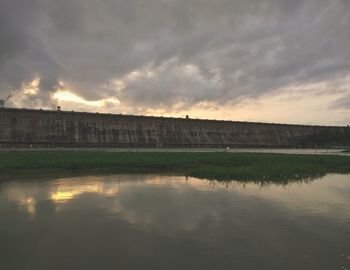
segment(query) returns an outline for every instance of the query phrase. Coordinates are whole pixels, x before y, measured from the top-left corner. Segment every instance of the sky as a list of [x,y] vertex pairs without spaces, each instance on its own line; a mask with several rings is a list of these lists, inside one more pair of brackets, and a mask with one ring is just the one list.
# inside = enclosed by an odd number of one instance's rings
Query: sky
[[333,125],[346,125],[350,123],[350,0],[139,0],[0,0],[0,99],[12,94],[7,107],[55,109],[59,105],[64,110],[169,116],[247,121]]

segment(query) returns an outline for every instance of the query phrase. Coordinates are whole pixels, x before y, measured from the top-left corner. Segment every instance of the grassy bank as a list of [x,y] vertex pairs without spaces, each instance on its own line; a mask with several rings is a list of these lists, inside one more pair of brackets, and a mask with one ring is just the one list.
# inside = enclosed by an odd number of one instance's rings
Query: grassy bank
[[221,180],[228,180],[232,179],[243,180],[271,180],[302,179],[317,177],[329,173],[350,173],[350,156],[295,155],[278,154],[234,153],[163,153],[151,152],[147,153],[87,151],[25,151],[21,152],[15,151],[9,151],[7,152],[0,152],[0,175],[3,174],[21,171],[56,170],[86,170],[97,169],[113,171],[122,173],[143,172],[176,172],[201,178]]

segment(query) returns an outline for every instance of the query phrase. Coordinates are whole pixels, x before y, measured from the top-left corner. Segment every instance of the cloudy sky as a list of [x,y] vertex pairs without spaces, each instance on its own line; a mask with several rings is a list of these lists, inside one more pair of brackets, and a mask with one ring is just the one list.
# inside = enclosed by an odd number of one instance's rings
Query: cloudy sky
[[0,0],[0,97],[13,96],[7,105],[13,107],[45,108],[51,109],[59,105],[66,110],[174,116],[184,116],[188,114],[194,118],[226,119],[270,122],[337,125],[350,123],[350,0],[131,0]]

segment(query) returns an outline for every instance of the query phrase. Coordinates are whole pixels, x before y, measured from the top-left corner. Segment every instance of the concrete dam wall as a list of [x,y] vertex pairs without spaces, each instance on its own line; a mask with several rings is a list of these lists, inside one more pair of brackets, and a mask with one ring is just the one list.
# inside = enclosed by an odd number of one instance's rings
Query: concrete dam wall
[[334,127],[273,124],[227,121],[205,120],[178,118],[152,117],[109,114],[21,109],[0,108],[0,147],[4,148],[19,147],[27,148],[32,147],[143,147],[176,147],[180,148],[193,147],[211,148],[216,147],[270,147],[274,148],[285,147],[317,147],[326,145],[337,146],[348,144],[350,133],[348,127]]

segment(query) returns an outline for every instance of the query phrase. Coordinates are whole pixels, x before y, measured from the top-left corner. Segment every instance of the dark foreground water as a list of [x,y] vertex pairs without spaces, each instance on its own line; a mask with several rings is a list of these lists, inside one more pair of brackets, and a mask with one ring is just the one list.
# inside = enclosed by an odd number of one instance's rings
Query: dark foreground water
[[38,270],[97,269],[234,269],[350,269],[350,261],[345,260],[350,253],[350,176],[330,175],[308,184],[292,183],[287,186],[246,184],[234,182],[228,185],[185,177],[148,175],[109,175],[65,178],[51,180],[39,179],[35,180],[15,179],[0,183],[0,270],[22,269]]

